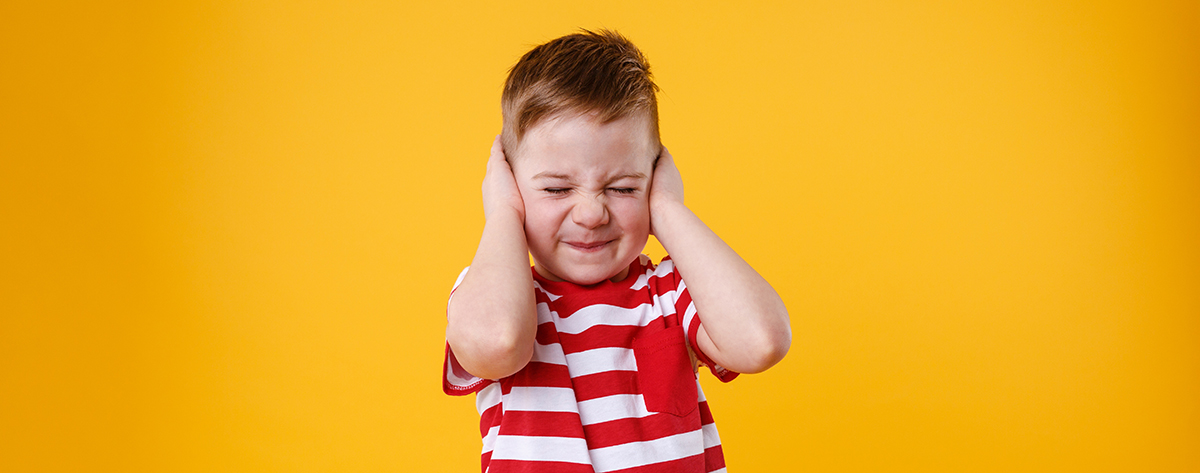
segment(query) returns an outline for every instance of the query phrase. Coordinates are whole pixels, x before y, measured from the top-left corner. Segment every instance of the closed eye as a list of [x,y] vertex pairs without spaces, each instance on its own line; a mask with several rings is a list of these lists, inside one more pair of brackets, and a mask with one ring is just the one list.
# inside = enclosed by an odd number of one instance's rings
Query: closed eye
[[616,192],[620,194],[632,194],[636,192],[638,190],[635,188],[610,188],[609,190]]
[[570,189],[566,188],[545,188],[544,191],[551,194],[564,194],[570,191]]

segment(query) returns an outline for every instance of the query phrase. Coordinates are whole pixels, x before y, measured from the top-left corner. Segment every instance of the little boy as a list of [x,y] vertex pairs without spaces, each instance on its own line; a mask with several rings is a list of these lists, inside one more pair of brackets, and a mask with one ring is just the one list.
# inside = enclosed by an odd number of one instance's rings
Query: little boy
[[[493,143],[482,188],[486,222],[475,258],[459,277],[448,304],[443,388],[450,395],[476,394],[483,445],[483,472],[700,472],[725,471],[720,441],[695,371],[701,363],[725,383],[742,373],[758,373],[776,364],[789,349],[791,336],[787,311],[774,289],[684,205],[682,180],[669,152],[659,142],[656,93],[645,58],[633,44],[615,32],[582,32],[550,41],[526,53],[510,72],[502,97],[503,132]],[[671,255],[655,266],[641,252],[652,233]]]

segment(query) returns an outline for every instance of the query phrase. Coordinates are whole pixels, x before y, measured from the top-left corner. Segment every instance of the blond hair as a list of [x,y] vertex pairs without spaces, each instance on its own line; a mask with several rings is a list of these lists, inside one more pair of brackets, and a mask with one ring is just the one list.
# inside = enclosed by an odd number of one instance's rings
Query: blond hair
[[603,124],[637,113],[648,113],[654,140],[659,141],[658,116],[656,94],[658,88],[652,80],[648,61],[639,49],[623,36],[610,30],[591,31],[583,30],[579,33],[561,37],[536,47],[525,54],[510,70],[502,96],[502,112],[503,118],[502,141],[506,154],[512,158],[525,134],[542,120],[565,114],[592,114]]

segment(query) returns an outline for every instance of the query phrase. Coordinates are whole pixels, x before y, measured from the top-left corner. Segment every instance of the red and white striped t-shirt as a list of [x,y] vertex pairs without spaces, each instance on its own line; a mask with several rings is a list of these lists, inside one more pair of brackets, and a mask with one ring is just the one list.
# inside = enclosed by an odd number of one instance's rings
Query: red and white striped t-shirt
[[500,380],[479,379],[461,368],[447,344],[443,382],[444,392],[453,395],[475,394],[483,441],[482,470],[486,473],[527,472],[725,472],[719,436],[692,365],[687,347],[725,383],[738,375],[718,366],[695,347],[700,321],[683,280],[668,257],[656,267],[644,254],[632,263],[629,276],[618,283],[607,281],[589,287],[547,280],[534,272],[538,322],[535,351],[531,360],[521,371]]

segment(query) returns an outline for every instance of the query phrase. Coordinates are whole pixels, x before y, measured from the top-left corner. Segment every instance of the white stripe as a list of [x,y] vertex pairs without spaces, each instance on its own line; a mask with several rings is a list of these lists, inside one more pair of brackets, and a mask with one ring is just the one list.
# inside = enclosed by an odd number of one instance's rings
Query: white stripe
[[695,318],[697,313],[694,302],[689,303],[683,315],[683,319],[680,324],[687,329],[690,329],[692,323]]
[[476,393],[476,400],[477,410],[481,416],[485,411],[501,402],[502,389],[500,383],[492,383]]
[[[649,277],[668,278],[674,270],[673,261],[665,261],[656,266],[652,271],[647,268],[646,272],[640,275],[637,280],[631,287],[632,290],[641,290],[648,286]],[[644,259],[643,264],[648,265],[650,261],[648,257]]]
[[578,334],[596,325],[625,326],[644,326],[659,316],[653,312],[651,303],[646,303],[630,309],[610,305],[596,304],[583,308],[566,318],[558,318],[555,322],[556,329],[559,333]]
[[642,395],[620,394],[578,402],[578,411],[583,425],[591,425],[618,419],[633,418],[641,418],[652,414],[646,407]]
[[[464,388],[474,383],[481,381],[481,379],[474,376],[464,370],[455,370],[454,365],[451,361],[449,355],[446,359],[445,373],[447,381],[452,385],[460,388]],[[460,374],[464,374],[468,376],[460,376]]]
[[458,276],[456,280],[452,289],[452,291],[458,287],[461,283],[467,273],[469,269],[469,266],[463,269]]
[[552,302],[563,296],[557,295],[549,292],[534,278],[534,286],[535,290],[541,292],[547,296]]
[[680,459],[704,453],[703,441],[701,431],[698,430],[642,442],[634,442],[591,450],[590,452],[594,468],[598,472],[609,471]]
[[634,291],[639,291],[644,289],[648,286],[648,282],[650,274],[647,272],[639,275],[637,279],[630,289]]
[[499,426],[494,426],[489,429],[487,433],[483,438],[483,447],[481,453],[481,455],[493,450],[495,441],[498,435]]
[[571,377],[574,378],[591,374],[613,371],[636,371],[637,367],[633,350],[620,347],[604,347],[570,354],[565,356],[568,369]]
[[536,304],[537,320],[538,325],[554,321],[556,317],[549,308],[548,303],[540,303]]
[[676,301],[677,291],[669,291],[661,295],[653,295],[654,303],[664,315],[670,315],[676,313],[675,303]]
[[659,263],[655,268],[653,274],[658,277],[665,277],[674,271],[674,260],[666,260]]
[[547,345],[543,345],[535,342],[535,351],[530,361],[536,361],[544,363],[561,365],[566,364],[566,357],[564,356],[561,344],[555,343]]
[[569,388],[549,387],[512,387],[510,393],[504,396],[503,408],[506,412],[511,411],[571,412],[576,412],[576,401],[573,389]]
[[554,461],[587,464],[589,461],[586,440],[579,438],[499,435],[496,440],[492,460]]
[[701,429],[703,433],[703,444],[704,448],[714,447],[721,444],[718,432],[714,422],[711,424],[703,425]]

